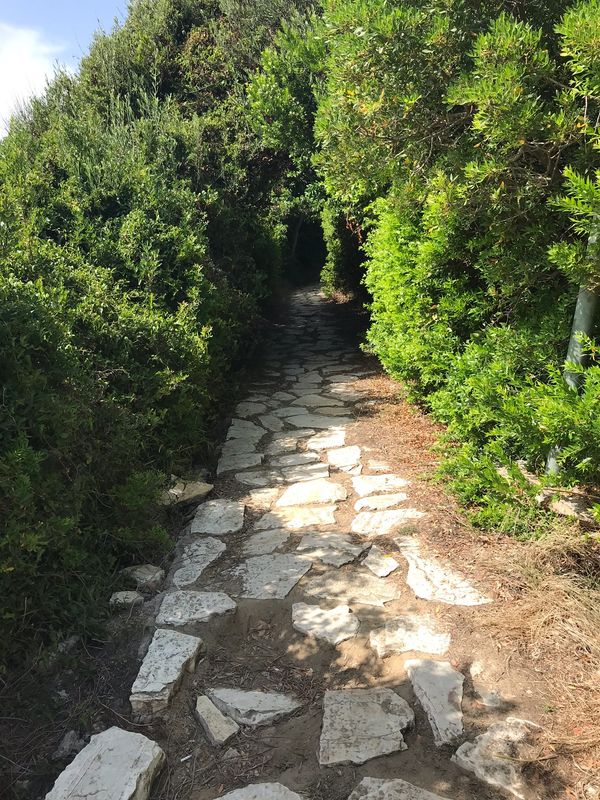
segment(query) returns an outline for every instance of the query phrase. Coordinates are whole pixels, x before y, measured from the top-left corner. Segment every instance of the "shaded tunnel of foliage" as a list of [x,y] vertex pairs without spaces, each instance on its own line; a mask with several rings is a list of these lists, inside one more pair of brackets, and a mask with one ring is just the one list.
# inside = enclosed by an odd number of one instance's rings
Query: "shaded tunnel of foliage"
[[262,310],[284,266],[291,272],[319,258],[318,224],[327,247],[321,281],[327,293],[361,290],[371,308],[366,346],[448,427],[446,471],[461,498],[477,506],[482,523],[497,523],[515,498],[496,468],[521,458],[540,471],[550,447],[559,446],[563,482],[597,483],[600,471],[600,373],[593,339],[577,393],[565,387],[561,372],[579,284],[595,289],[600,272],[593,241],[600,201],[598,120],[600,116],[600,0],[528,0],[325,0],[321,6],[298,0],[134,0],[124,24],[97,35],[76,76],[59,73],[42,96],[16,117],[0,147],[0,365],[2,376],[0,487],[0,613],[5,659],[73,630],[93,630],[117,569],[135,559],[157,557],[168,542],[154,510],[166,474],[187,467],[206,452],[213,424],[229,399]]

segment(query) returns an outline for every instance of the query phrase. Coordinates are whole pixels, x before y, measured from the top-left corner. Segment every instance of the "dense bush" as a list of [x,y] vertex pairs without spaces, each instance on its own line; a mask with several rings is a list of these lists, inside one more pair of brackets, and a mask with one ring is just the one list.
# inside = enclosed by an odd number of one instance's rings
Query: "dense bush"
[[[311,78],[315,100],[312,161],[326,196],[323,214],[330,256],[322,278],[325,288],[348,282],[356,264],[345,258],[332,208],[359,234],[365,254],[364,282],[371,295],[371,325],[366,342],[391,375],[406,382],[412,394],[448,425],[446,472],[463,498],[482,507],[484,521],[497,521],[506,508],[500,489],[512,493],[495,468],[520,457],[542,472],[549,449],[558,446],[563,482],[600,480],[596,410],[600,405],[593,343],[578,393],[566,388],[561,376],[579,283],[594,289],[600,277],[595,243],[600,198],[598,121],[600,112],[599,0],[514,3],[497,0],[390,2],[383,0],[326,0],[310,34],[320,45],[321,56]],[[273,109],[263,97],[264,116],[275,126],[286,109]],[[272,59],[261,67],[285,93],[285,77],[271,69]],[[281,61],[288,57],[288,42],[279,41]]]
[[157,500],[166,474],[188,467],[207,451],[216,417],[235,392],[236,373],[247,356],[262,301],[269,296],[280,262],[284,230],[269,196],[277,177],[247,121],[243,89],[247,74],[280,25],[281,18],[296,13],[294,3],[243,4],[247,20],[240,28],[239,3],[188,0],[140,0],[132,4],[126,22],[108,34],[98,34],[76,77],[58,74],[43,97],[12,122],[10,133],[0,144],[0,360],[2,375],[0,482],[0,619],[3,663],[61,634],[95,627],[116,569],[134,559],[159,557],[168,541],[157,514]]

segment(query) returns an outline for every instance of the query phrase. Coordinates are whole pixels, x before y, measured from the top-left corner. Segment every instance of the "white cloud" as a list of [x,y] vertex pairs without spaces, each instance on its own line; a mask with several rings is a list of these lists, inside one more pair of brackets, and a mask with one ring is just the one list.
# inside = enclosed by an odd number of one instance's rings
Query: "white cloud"
[[41,32],[32,29],[17,27],[0,22],[0,137],[4,136],[10,116],[26,99],[43,92],[47,79],[53,77],[56,59],[63,50],[61,46],[46,40]]

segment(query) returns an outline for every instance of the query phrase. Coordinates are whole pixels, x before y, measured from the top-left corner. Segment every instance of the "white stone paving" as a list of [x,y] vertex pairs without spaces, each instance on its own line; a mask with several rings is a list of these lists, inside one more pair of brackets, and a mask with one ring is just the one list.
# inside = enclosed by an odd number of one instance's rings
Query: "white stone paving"
[[364,778],[348,798],[348,800],[447,800],[445,798],[400,779]]
[[52,789],[46,796],[46,800],[147,800],[154,779],[165,763],[165,755],[160,746],[140,733],[126,731],[117,727],[112,727],[107,730],[91,737],[90,742],[59,776]]
[[374,494],[386,492],[393,492],[408,486],[409,482],[400,476],[393,474],[383,474],[381,475],[366,475],[353,478],[352,482],[355,492],[362,497]]
[[242,597],[262,600],[269,599],[283,599],[287,595],[310,568],[311,564],[297,555],[290,553],[284,554],[274,554],[251,557],[238,568],[238,574],[242,576],[243,588]]
[[175,587],[182,588],[191,585],[199,579],[203,571],[214,561],[219,558],[226,549],[225,543],[218,539],[210,537],[204,537],[185,546],[180,559],[181,565],[173,575],[173,583]]
[[381,627],[371,632],[370,637],[370,643],[381,658],[394,653],[419,652],[434,655],[444,655],[448,650],[451,638],[449,633],[443,631],[435,618],[427,614],[406,612],[402,615],[389,620]]
[[217,536],[235,533],[242,529],[244,522],[244,511],[245,507],[243,502],[226,499],[218,499],[205,502],[198,508],[191,524],[191,534],[205,534]]
[[353,569],[351,573],[345,572],[331,571],[318,575],[311,575],[307,580],[304,590],[307,595],[318,598],[324,598],[342,604],[352,605],[356,603],[365,605],[382,606],[386,603],[399,597],[399,592],[393,584],[375,576],[370,572]]
[[491,599],[483,595],[471,585],[468,581],[433,558],[427,558],[421,555],[419,543],[411,537],[403,537],[396,540],[402,554],[408,563],[407,583],[417,597],[427,600],[432,600],[452,605],[474,606],[489,603]]
[[349,606],[342,605],[331,608],[323,608],[316,605],[310,605],[303,603],[297,603],[292,606],[292,622],[295,629],[300,632],[328,642],[334,645],[355,636],[360,626],[360,622]]
[[463,769],[474,773],[479,780],[509,793],[520,800],[531,796],[527,791],[527,784],[522,772],[528,760],[523,747],[537,736],[541,730],[539,726],[529,721],[510,717],[503,721],[492,724],[487,731],[477,737],[471,742],[466,742],[460,746],[452,757],[453,761]]
[[157,617],[157,625],[169,625],[177,627],[193,623],[206,622],[216,616],[232,613],[236,610],[236,603],[226,594],[222,592],[201,592],[189,590],[168,592],[163,599]]
[[276,507],[295,506],[307,504],[331,504],[340,501],[345,500],[347,496],[347,490],[342,485],[330,480],[324,479],[318,479],[297,483],[289,486],[283,494],[276,502]]
[[300,701],[293,697],[282,693],[253,690],[245,690],[234,688],[206,688],[206,694],[221,711],[240,725],[258,727],[274,723],[301,707]]
[[404,493],[392,493],[363,497],[355,502],[354,507],[355,511],[375,511],[388,509],[399,505],[408,499],[408,495]]
[[352,532],[368,536],[388,536],[399,531],[402,526],[408,523],[412,520],[417,519],[423,516],[423,512],[412,509],[392,509],[394,510],[370,511],[365,511],[359,512],[352,522],[351,527]]
[[439,746],[452,743],[463,734],[462,700],[464,676],[452,667],[450,663],[428,659],[414,659],[406,662],[405,666],[415,693],[426,713],[432,728],[435,744]]
[[253,784],[233,791],[219,797],[217,800],[305,800],[304,797],[292,791],[283,785],[277,782],[275,783],[263,783]]
[[196,662],[204,647],[202,639],[172,630],[157,629],[155,632],[131,690],[130,702],[134,716],[147,717],[160,713],[166,709],[170,699],[186,670],[191,671],[195,668]]
[[382,549],[374,545],[370,549],[367,557],[363,560],[362,564],[379,577],[386,577],[396,570],[399,566],[399,562],[391,556],[386,554]]
[[223,745],[239,732],[239,727],[236,722],[222,713],[206,695],[200,695],[197,699],[195,711],[198,720],[209,740],[214,745]]
[[280,529],[260,531],[251,535],[244,545],[243,551],[246,556],[255,556],[269,554],[283,546],[289,540],[290,534],[290,530]]
[[325,691],[323,707],[323,722],[319,748],[319,764],[326,765],[351,763],[362,764],[373,758],[407,749],[402,733],[414,723],[414,714],[407,702],[389,688],[374,688]]
[[296,506],[273,509],[261,517],[254,525],[254,530],[262,530],[276,528],[285,528],[291,530],[298,530],[305,527],[313,527],[328,526],[335,523],[335,505],[314,507],[304,506]]
[[368,545],[356,543],[350,535],[334,532],[326,532],[322,533],[310,533],[303,536],[296,550],[304,558],[308,558],[311,562],[318,561],[335,566],[340,566],[355,560],[365,549]]

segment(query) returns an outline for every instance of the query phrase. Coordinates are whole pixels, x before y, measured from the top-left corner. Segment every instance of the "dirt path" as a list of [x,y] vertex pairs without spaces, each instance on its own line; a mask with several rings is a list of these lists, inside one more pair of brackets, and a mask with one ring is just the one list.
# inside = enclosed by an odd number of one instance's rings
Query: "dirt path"
[[[140,658],[154,638],[132,691],[135,726],[166,752],[166,767],[153,782],[152,799],[212,800],[225,796],[233,800],[340,800],[364,798],[371,800],[478,800],[514,796],[533,798],[556,796],[551,781],[521,769],[537,738],[535,727],[506,719],[542,721],[538,703],[541,676],[508,659],[478,624],[499,588],[478,575],[464,550],[452,551],[443,492],[425,483],[413,455],[422,451],[423,470],[431,460],[416,418],[401,421],[401,435],[391,439],[373,411],[381,401],[379,371],[342,335],[334,308],[313,289],[293,294],[288,324],[276,330],[269,345],[263,373],[237,408],[221,455],[214,493],[196,509],[180,540],[177,555],[162,591],[142,612],[152,614]],[[157,764],[146,764],[142,770],[150,782]],[[52,797],[74,797],[57,791]]]

